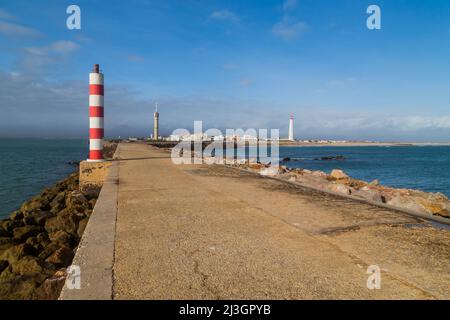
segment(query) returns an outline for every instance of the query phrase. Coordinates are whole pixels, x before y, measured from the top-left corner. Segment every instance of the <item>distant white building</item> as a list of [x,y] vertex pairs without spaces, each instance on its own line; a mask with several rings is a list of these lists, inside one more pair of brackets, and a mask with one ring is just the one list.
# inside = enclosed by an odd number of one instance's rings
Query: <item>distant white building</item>
[[291,141],[295,141],[294,136],[294,118],[293,114],[291,114],[289,122],[289,129],[288,140]]

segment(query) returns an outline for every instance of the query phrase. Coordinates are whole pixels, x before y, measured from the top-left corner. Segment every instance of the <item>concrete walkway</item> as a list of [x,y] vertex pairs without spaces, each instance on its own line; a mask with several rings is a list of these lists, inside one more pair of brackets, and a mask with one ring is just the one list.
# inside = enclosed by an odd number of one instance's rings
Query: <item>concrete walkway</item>
[[[114,299],[350,299],[449,298],[450,270],[450,231],[431,228],[421,221],[404,214],[315,192],[286,183],[219,166],[177,166],[172,163],[168,153],[143,144],[122,144],[119,149],[118,188],[118,200],[112,290]],[[382,269],[381,290],[367,290],[367,266],[376,264]]]

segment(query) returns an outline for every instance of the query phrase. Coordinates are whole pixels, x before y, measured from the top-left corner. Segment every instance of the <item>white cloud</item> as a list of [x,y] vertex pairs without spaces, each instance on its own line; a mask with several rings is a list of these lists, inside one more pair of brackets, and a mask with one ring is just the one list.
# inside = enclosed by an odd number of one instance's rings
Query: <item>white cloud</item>
[[272,33],[276,36],[285,40],[292,40],[296,39],[300,37],[307,31],[308,31],[309,27],[306,23],[302,22],[290,17],[285,16],[282,20],[274,25],[272,29]]
[[0,21],[0,33],[7,36],[14,37],[38,37],[43,35],[40,31],[14,23],[4,22]]
[[139,55],[131,54],[127,56],[127,60],[131,62],[142,62],[144,61],[144,57],[143,57]]
[[60,40],[62,41],[57,41],[50,44],[47,49],[49,53],[50,52],[65,54],[68,54],[73,52],[79,49],[80,47],[78,44],[72,41],[64,40]]
[[0,8],[0,19],[11,20],[15,18],[14,16],[5,10]]
[[370,130],[374,132],[384,130],[404,132],[410,132],[424,130],[429,130],[450,129],[450,116],[399,116],[379,115],[365,116],[361,115],[357,116],[347,115],[341,115],[323,114],[319,117],[315,117],[309,121],[309,126],[316,128],[339,130],[343,129],[350,131]]
[[226,10],[220,10],[212,12],[210,16],[210,19],[233,22],[234,23],[238,23],[239,21],[239,17],[234,13],[230,11],[225,9]]
[[240,85],[246,87],[246,86],[250,86],[253,82],[251,79],[245,78],[240,81]]
[[65,40],[61,40],[49,44],[45,46],[37,47],[28,47],[24,49],[24,53],[19,64],[24,69],[25,73],[30,74],[38,73],[42,71],[50,65],[53,65],[53,68],[56,68],[57,63],[63,59],[79,49],[80,47],[78,44],[72,41]]
[[227,63],[222,66],[224,70],[233,70],[238,69],[238,66],[232,63]]
[[282,8],[283,8],[284,11],[288,11],[294,9],[297,5],[298,1],[296,0],[286,0],[283,4]]

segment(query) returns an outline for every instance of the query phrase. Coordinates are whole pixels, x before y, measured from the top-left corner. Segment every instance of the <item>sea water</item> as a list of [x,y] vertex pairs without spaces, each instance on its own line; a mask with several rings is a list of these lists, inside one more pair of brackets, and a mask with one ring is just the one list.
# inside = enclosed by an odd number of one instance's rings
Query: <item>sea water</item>
[[87,141],[81,140],[48,140],[26,139],[0,139],[0,219],[6,217],[10,212],[19,208],[24,201],[40,193],[43,188],[51,186],[56,182],[64,178],[69,174],[78,170],[71,162],[77,162],[87,157],[88,146]]

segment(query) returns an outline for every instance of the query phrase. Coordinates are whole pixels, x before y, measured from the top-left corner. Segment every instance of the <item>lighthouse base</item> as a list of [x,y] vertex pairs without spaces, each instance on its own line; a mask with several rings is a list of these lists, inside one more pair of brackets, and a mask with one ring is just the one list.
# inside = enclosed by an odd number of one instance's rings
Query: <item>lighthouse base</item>
[[89,160],[80,162],[79,173],[79,188],[82,193],[89,196],[98,196],[108,173],[108,170],[111,165],[111,161],[100,160],[90,161]]

